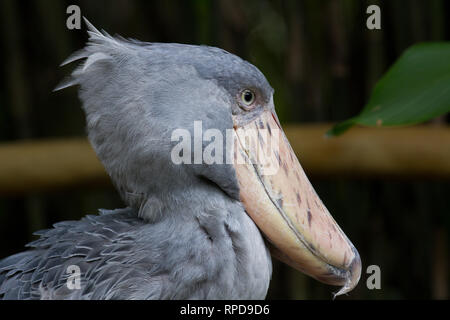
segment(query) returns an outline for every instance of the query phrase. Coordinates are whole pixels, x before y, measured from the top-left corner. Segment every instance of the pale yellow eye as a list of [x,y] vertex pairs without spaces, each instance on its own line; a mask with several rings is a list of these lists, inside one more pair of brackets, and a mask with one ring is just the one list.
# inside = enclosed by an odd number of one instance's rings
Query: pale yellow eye
[[246,90],[242,91],[241,98],[243,104],[248,107],[249,106],[251,106],[255,100],[255,95],[251,90],[245,89]]

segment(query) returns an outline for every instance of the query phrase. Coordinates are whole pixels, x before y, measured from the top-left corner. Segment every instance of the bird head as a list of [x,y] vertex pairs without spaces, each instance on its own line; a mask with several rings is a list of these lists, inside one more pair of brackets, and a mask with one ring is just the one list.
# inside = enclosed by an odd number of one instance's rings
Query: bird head
[[[253,65],[232,54],[218,48],[178,44],[146,43],[114,37],[99,31],[87,22],[90,38],[86,47],[67,59],[65,64],[80,59],[86,59],[58,89],[80,84],[79,94],[86,114],[89,138],[96,152],[125,202],[141,211],[146,219],[157,219],[158,206],[164,206],[164,199],[175,199],[177,194],[186,194],[202,185],[213,187],[241,204],[266,238],[273,256],[322,282],[343,287],[337,294],[343,294],[353,289],[359,281],[361,266],[359,254],[323,204],[306,176],[283,131],[276,113],[273,98],[274,91],[262,73]],[[150,197],[152,210],[142,210]]]

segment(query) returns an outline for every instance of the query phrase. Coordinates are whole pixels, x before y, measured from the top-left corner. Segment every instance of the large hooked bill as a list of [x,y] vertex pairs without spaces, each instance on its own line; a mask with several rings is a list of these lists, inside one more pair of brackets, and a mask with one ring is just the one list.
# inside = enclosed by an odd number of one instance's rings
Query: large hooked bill
[[291,147],[278,121],[276,114],[270,110],[265,110],[254,120],[242,125],[234,125],[234,165],[240,187],[240,197],[245,207],[246,211],[262,232],[270,244],[272,255],[291,266],[324,283],[343,287],[334,296],[344,294],[353,289],[359,281],[361,270],[361,261],[358,252],[335,221],[314,190]]

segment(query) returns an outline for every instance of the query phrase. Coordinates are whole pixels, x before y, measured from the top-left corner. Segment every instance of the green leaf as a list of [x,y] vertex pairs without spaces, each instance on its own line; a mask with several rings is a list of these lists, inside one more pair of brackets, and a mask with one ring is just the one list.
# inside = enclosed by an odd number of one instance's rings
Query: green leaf
[[377,83],[368,102],[360,114],[355,117],[338,124],[326,133],[330,136],[339,135],[355,124],[359,124],[367,126],[390,126],[415,124],[426,121],[450,111],[450,42],[417,43],[406,50],[402,55]]
[[337,136],[343,133],[356,124],[356,122],[355,118],[352,118],[340,123],[339,123],[336,125],[326,133],[326,137]]

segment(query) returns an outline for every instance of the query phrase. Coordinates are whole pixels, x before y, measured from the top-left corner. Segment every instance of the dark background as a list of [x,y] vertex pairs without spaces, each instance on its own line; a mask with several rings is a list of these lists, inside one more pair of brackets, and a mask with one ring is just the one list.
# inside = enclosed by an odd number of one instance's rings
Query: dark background
[[[275,90],[275,102],[281,123],[335,122],[356,115],[365,104],[376,81],[409,45],[422,41],[450,40],[450,1],[319,1],[315,0],[301,1],[205,1],[60,1],[44,0],[24,1],[0,0],[0,143],[31,139],[84,136],[84,117],[74,88],[52,94],[52,90],[73,67],[58,68],[59,64],[70,54],[83,46],[87,38],[83,25],[81,30],[67,30],[66,25],[66,7],[71,4],[79,5],[83,14],[99,29],[144,41],[191,43],[217,46],[236,54],[256,65],[266,76]],[[363,272],[360,284],[346,299],[387,299],[448,298],[448,271],[437,275],[435,270],[448,270],[448,256],[450,219],[449,182],[445,180],[366,178],[333,177],[329,179],[311,176],[311,180],[321,198],[345,232],[359,250],[363,263]],[[22,250],[24,245],[32,239],[32,232],[62,220],[77,219],[88,213],[96,213],[97,208],[114,208],[123,206],[116,192],[110,187],[86,186],[82,188],[33,194],[0,196],[0,258]],[[329,299],[334,288],[321,284],[278,262],[274,262],[274,274],[268,298],[280,299]],[[382,290],[367,290],[365,268],[373,263],[381,267]],[[366,7],[377,3],[381,8],[382,29],[371,31],[366,28]],[[433,121],[431,125],[446,125],[448,118],[442,117]]]

